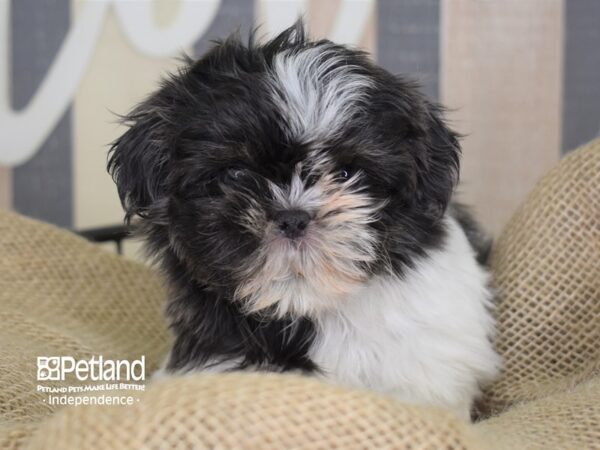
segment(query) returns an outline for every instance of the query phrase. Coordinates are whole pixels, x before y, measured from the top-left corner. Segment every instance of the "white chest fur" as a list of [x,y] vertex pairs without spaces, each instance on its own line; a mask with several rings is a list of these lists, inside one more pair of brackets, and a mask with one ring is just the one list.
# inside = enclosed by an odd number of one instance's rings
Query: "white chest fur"
[[386,276],[375,278],[338,309],[324,314],[318,321],[317,337],[309,356],[324,370],[324,376],[338,383],[380,391],[411,403],[432,404],[451,409],[464,417],[468,417],[470,406],[479,389],[480,384],[492,378],[498,369],[499,359],[489,341],[494,329],[494,323],[489,310],[491,296],[487,286],[489,276],[476,262],[473,252],[463,231],[453,218],[447,217],[448,236],[443,248],[431,252],[401,278]]

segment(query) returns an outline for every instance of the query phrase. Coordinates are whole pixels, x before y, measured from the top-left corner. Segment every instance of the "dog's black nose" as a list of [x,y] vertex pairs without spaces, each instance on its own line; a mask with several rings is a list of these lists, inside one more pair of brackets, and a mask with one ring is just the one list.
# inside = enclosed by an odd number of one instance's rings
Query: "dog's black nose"
[[302,236],[311,219],[310,215],[306,211],[300,210],[286,210],[278,212],[275,216],[275,222],[281,232],[288,238],[296,238]]

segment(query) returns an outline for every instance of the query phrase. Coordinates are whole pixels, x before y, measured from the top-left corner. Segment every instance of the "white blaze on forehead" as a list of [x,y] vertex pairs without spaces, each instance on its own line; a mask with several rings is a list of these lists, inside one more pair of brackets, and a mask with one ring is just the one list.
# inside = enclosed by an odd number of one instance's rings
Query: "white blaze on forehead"
[[272,76],[273,98],[285,116],[292,137],[301,141],[317,137],[330,137],[336,134],[366,100],[368,89],[372,84],[368,76],[358,73],[358,67],[346,63],[344,55],[340,55],[332,44],[323,44],[297,52],[285,51],[275,55]]

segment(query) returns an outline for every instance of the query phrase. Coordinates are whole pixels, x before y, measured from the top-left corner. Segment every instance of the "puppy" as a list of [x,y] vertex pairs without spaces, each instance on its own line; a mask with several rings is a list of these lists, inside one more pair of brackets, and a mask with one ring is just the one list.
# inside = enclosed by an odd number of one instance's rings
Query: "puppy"
[[128,220],[136,216],[150,252],[160,263],[169,281],[168,318],[175,338],[165,369],[167,373],[244,370],[297,371],[314,374],[344,385],[376,390],[408,402],[442,406],[466,418],[481,385],[494,377],[499,361],[490,341],[494,329],[486,269],[476,260],[485,250],[484,240],[465,210],[450,203],[458,177],[460,149],[457,137],[444,123],[441,108],[424,98],[413,83],[374,65],[364,53],[325,40],[309,41],[300,22],[265,44],[243,43],[235,36],[218,43],[198,61],[187,60],[183,68],[125,117],[130,128],[111,145],[108,169],[115,181]]

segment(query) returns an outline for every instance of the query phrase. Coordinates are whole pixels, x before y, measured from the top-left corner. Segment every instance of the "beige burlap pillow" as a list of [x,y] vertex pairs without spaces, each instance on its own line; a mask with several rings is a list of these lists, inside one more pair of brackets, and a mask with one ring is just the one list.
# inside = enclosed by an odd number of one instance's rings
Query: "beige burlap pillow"
[[53,413],[55,409],[42,401],[46,396],[36,391],[37,356],[68,355],[79,358],[101,354],[107,357],[133,359],[145,354],[149,372],[156,368],[167,346],[167,337],[162,312],[164,293],[160,278],[144,266],[122,259],[63,230],[0,210],[0,448],[15,446],[29,435],[39,421]]
[[568,155],[540,181],[524,203],[516,212],[495,244],[491,262],[498,294],[498,330],[497,347],[506,362],[502,377],[490,388],[486,399],[489,412],[497,413],[516,403],[542,397],[591,378],[600,368],[600,140],[596,140]]
[[90,407],[66,410],[49,421],[30,443],[30,449],[59,448],[66,450],[130,448],[135,449],[231,449],[240,448],[262,450],[289,449],[443,449],[479,449],[473,433],[464,422],[447,413],[431,408],[408,406],[375,394],[345,389],[300,376],[246,373],[181,377],[156,383],[135,407]]
[[499,238],[492,257],[499,295],[499,326],[498,347],[507,362],[502,377],[488,391],[484,404],[491,413],[509,410],[475,425],[462,424],[447,413],[430,408],[413,407],[370,393],[347,390],[296,376],[237,374],[169,379],[152,386],[133,407],[85,407],[54,409],[43,402],[44,395],[36,392],[36,356],[51,354],[81,356],[101,354],[112,357],[134,359],[145,353],[149,372],[156,368],[168,342],[161,312],[164,292],[159,277],[147,268],[116,257],[59,229],[4,212],[0,213],[0,448],[128,448],[467,448],[502,449],[525,448],[600,448],[599,308],[600,256],[600,142],[594,142],[566,157],[535,189]]
[[554,394],[542,395],[535,400],[516,404],[510,409],[498,415],[481,422],[473,426],[480,441],[485,449],[494,450],[514,450],[518,449],[561,450],[600,449],[600,376],[596,375],[587,380],[569,385],[561,382],[556,386]]

